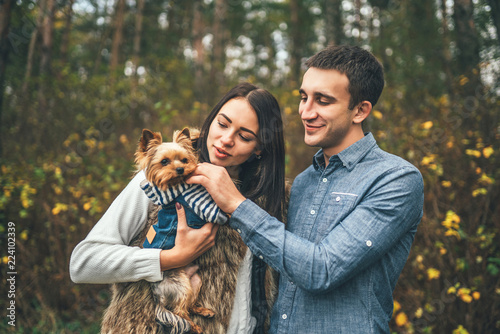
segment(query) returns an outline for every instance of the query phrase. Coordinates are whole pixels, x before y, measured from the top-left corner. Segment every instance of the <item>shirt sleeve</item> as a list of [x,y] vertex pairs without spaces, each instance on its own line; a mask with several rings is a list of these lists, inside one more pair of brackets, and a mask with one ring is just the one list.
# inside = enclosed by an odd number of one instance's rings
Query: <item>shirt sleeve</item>
[[140,182],[146,177],[141,170],[113,202],[103,216],[92,229],[84,240],[79,243],[72,252],[69,271],[72,281],[76,283],[112,283],[136,281],[142,279],[152,282],[162,280],[160,265],[160,249],[144,249],[128,246],[130,242],[145,226],[148,215],[149,200],[140,187]]
[[386,254],[399,242],[404,239],[409,239],[409,248],[418,224],[422,216],[423,194],[423,182],[420,173],[414,168],[400,168],[391,170],[380,176],[370,190],[347,217],[333,228],[322,241],[315,243],[300,237],[286,230],[284,225],[269,215],[250,200],[243,202],[232,215],[230,225],[238,231],[253,253],[260,257],[298,286],[312,293],[319,293],[330,290],[342,284],[359,272],[373,264]]

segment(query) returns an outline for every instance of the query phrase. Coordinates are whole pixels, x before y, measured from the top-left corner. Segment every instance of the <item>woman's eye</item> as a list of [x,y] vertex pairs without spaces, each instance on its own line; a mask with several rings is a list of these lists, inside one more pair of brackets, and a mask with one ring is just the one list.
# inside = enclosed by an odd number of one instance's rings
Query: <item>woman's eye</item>
[[227,125],[219,121],[217,122],[219,126],[223,128],[227,128]]
[[245,137],[246,136],[239,134],[241,135],[239,135],[241,139],[247,142],[251,141],[252,139],[253,138]]

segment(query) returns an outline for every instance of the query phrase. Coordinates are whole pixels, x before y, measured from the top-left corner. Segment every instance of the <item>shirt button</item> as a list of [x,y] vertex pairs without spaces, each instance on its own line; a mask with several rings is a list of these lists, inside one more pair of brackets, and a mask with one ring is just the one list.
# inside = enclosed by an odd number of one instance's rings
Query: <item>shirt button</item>
[[241,230],[239,229],[237,229],[237,231],[240,235],[241,234]]
[[263,256],[262,255],[257,256],[260,257],[258,258],[262,260],[263,258]]
[[323,181],[325,184],[327,182],[327,178],[323,178],[322,182]]
[[283,320],[286,320],[287,319],[287,315],[285,314],[283,314],[282,317]]
[[338,196],[336,198],[337,203],[338,202],[342,199]]
[[317,212],[315,210],[311,210],[310,213],[312,215],[313,215]]
[[367,240],[366,242],[366,246],[371,247],[372,245],[372,241],[371,240]]

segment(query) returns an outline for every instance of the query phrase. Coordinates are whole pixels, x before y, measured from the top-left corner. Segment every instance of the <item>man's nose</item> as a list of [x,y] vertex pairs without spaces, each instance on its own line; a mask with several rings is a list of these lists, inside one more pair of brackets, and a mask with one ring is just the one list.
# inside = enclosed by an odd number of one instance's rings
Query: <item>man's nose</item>
[[317,114],[312,100],[307,100],[309,101],[301,102],[301,103],[299,107],[299,116],[300,114],[302,120],[309,120],[317,118]]

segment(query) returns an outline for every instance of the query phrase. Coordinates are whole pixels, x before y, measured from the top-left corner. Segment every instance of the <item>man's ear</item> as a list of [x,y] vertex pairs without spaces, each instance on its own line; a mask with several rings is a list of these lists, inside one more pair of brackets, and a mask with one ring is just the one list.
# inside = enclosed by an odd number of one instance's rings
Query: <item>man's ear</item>
[[353,119],[353,123],[358,124],[362,123],[369,115],[370,114],[372,110],[372,106],[371,102],[367,101],[363,101],[355,107],[355,114]]

